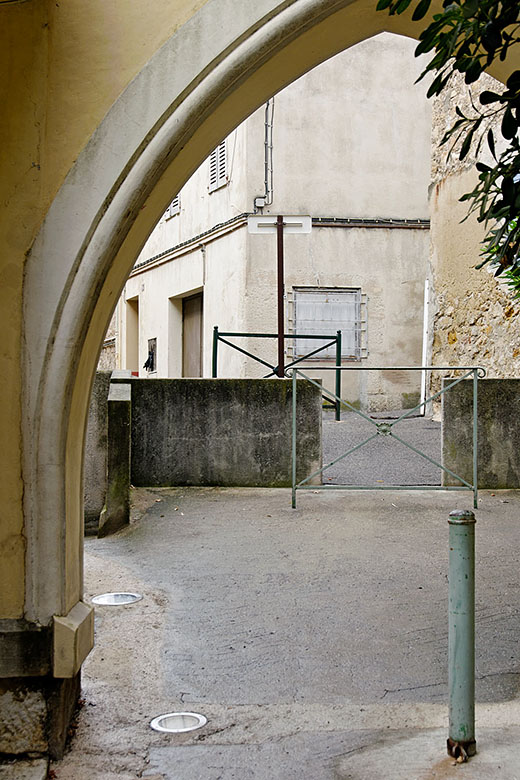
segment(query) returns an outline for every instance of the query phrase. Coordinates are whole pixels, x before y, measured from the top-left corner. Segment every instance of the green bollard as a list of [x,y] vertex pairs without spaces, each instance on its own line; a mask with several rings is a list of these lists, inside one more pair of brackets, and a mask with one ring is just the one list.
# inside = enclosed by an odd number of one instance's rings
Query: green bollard
[[449,736],[447,742],[448,753],[460,762],[476,754],[475,726],[475,517],[472,511],[452,511],[449,516],[449,625],[448,646],[449,668]]

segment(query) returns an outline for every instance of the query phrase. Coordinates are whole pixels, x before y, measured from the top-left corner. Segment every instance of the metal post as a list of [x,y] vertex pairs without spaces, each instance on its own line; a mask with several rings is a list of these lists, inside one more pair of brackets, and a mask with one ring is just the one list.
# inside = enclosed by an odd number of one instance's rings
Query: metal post
[[284,256],[283,235],[284,221],[282,215],[277,215],[277,285],[278,307],[278,367],[277,371],[278,377],[284,378]]
[[478,509],[478,369],[474,369],[473,374],[473,482],[474,508]]
[[296,415],[297,407],[296,402],[297,382],[296,377],[297,375],[295,370],[293,370],[292,377],[292,508],[296,509],[296,459],[297,455],[296,448]]
[[336,421],[340,421],[341,409],[341,370],[339,370],[341,366],[342,338],[341,330],[338,330],[336,340],[336,365],[338,368],[335,373],[335,388],[336,402],[335,417]]
[[475,727],[475,518],[473,511],[465,511],[452,511],[449,516],[449,623],[448,646],[449,668],[449,736],[447,742],[448,753],[460,762],[476,754]]
[[212,360],[212,378],[217,378],[217,361],[218,339],[218,326],[214,326],[213,333],[213,337]]

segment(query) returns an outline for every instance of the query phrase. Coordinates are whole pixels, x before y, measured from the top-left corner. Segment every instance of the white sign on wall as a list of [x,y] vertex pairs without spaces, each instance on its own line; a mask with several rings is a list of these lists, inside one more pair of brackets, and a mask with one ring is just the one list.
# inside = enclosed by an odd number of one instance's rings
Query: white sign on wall
[[[256,234],[265,233],[277,233],[277,219],[276,215],[252,215],[248,217],[248,232]],[[312,225],[311,217],[307,215],[283,215],[283,228],[284,234],[297,233],[311,233]]]

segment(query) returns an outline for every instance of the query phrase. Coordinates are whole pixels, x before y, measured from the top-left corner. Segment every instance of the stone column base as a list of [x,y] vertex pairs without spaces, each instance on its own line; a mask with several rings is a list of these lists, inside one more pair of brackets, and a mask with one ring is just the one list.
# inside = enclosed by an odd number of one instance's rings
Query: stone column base
[[59,679],[51,676],[39,677],[0,678],[0,758],[30,755],[49,756],[53,759],[60,759],[64,752],[69,725],[80,696],[81,673],[79,671],[73,678]]

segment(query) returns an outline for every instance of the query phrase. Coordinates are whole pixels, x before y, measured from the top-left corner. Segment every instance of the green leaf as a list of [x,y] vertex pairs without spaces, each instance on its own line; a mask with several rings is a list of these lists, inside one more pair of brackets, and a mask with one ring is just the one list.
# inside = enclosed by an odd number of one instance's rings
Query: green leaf
[[377,4],[376,9],[377,11],[384,10],[389,7],[392,1],[393,0],[379,0]]
[[488,105],[494,102],[501,101],[501,95],[491,91],[486,90],[479,95],[479,100],[482,105]]
[[493,130],[489,129],[487,136],[488,145],[492,155],[496,161],[496,157],[495,144]]
[[431,4],[431,0],[421,0],[415,10],[412,16],[412,21],[417,21],[423,18],[427,13],[429,9]]
[[465,18],[467,19],[474,15],[478,10],[479,4],[478,0],[467,0],[462,7],[462,11]]
[[512,177],[507,176],[503,178],[501,188],[504,200],[505,203],[510,204],[514,203],[515,193],[515,185]]
[[481,41],[484,48],[489,52],[493,52],[502,44],[502,38],[499,26],[493,22],[489,22],[485,27],[481,37]]
[[473,130],[465,138],[460,151],[459,156],[459,160],[463,160],[467,155],[470,149],[473,136]]
[[518,129],[518,125],[516,120],[513,115],[511,109],[508,107],[505,112],[502,120],[501,131],[504,138],[509,139],[513,139],[516,134]]
[[507,78],[506,85],[509,89],[517,91],[520,90],[520,70],[516,70]]
[[465,79],[465,83],[469,84],[473,83],[479,78],[483,71],[483,68],[481,64],[478,59],[473,59],[466,71]]
[[410,4],[411,0],[398,0],[394,5],[392,9],[391,13],[395,13],[399,15],[405,11],[408,7]]
[[438,95],[446,85],[450,77],[449,75],[444,78],[444,72],[441,72],[433,81],[429,88],[427,92],[427,99],[434,95]]

